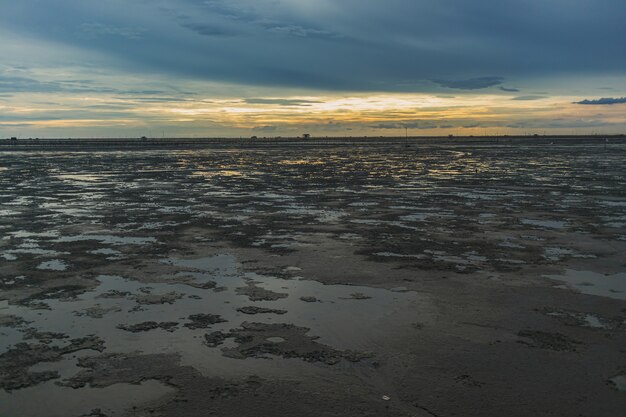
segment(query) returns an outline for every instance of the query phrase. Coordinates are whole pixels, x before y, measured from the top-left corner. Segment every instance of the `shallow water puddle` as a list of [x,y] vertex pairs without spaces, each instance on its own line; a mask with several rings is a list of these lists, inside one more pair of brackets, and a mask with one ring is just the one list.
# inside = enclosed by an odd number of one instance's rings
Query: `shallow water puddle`
[[107,244],[115,246],[128,245],[145,245],[157,243],[156,237],[135,237],[125,236],[103,235],[95,235],[83,234],[85,235],[65,236],[57,238],[51,242],[58,243],[83,242],[84,241],[97,241],[103,244]]
[[573,321],[577,325],[594,329],[599,329],[614,330],[622,326],[619,322],[612,321],[594,314],[586,313],[580,313],[564,311],[555,311],[546,314],[549,316],[560,318],[569,322]]
[[[409,326],[415,318],[401,314],[424,299],[416,293],[342,285],[324,285],[318,282],[299,279],[284,279],[240,271],[240,266],[232,255],[219,255],[200,259],[164,259],[160,262],[181,268],[172,275],[169,283],[143,283],[116,276],[99,276],[100,286],[71,300],[67,298],[42,300],[51,310],[34,310],[24,306],[8,305],[3,314],[16,316],[30,322],[15,329],[0,327],[4,335],[0,348],[5,350],[23,340],[27,328],[42,332],[61,333],[73,338],[95,335],[104,340],[107,353],[140,351],[146,353],[177,353],[181,355],[181,363],[195,367],[206,374],[222,376],[280,371],[297,372],[300,366],[312,366],[305,363],[293,366],[291,358],[288,371],[282,364],[286,359],[273,357],[271,361],[260,359],[231,359],[222,356],[222,348],[232,346],[232,340],[218,347],[208,347],[204,342],[204,335],[216,331],[228,332],[240,328],[244,322],[267,324],[284,323],[310,329],[307,333],[318,342],[339,350],[368,351],[374,340],[381,340],[397,326]],[[280,343],[276,335],[268,333],[271,342]]]
[[155,380],[148,380],[138,384],[119,383],[103,388],[96,388],[84,387],[79,390],[80,395],[74,395],[77,391],[71,388],[56,385],[52,381],[40,385],[8,393],[0,390],[0,415],[4,416],[25,417],[70,417],[86,415],[95,409],[100,409],[101,413],[109,417],[117,417],[125,415],[126,411],[134,405],[156,400],[167,394],[174,393],[175,389]]
[[541,228],[562,230],[568,227],[568,223],[563,221],[551,220],[526,219],[525,219],[521,219],[521,223],[525,225],[533,226]]
[[37,266],[37,269],[41,270],[56,271],[64,271],[68,269],[68,264],[63,261],[58,259],[43,262]]
[[575,290],[585,294],[594,295],[618,299],[622,300],[626,300],[626,273],[619,273],[612,275],[606,275],[597,273],[590,271],[578,271],[569,269],[562,275],[547,275],[544,277],[554,280],[566,283],[563,287]]
[[626,375],[622,375],[611,378],[610,381],[616,388],[617,389],[621,391],[626,391]]
[[557,262],[565,258],[569,258],[590,259],[596,258],[596,255],[585,254],[581,254],[573,250],[565,248],[555,247],[545,247],[544,250],[543,258],[549,261]]
[[18,249],[13,249],[5,251],[4,254],[14,255],[19,254],[38,255],[45,256],[49,256],[68,255],[71,253],[67,252],[61,252],[54,250],[45,249],[37,248],[22,248]]
[[109,260],[114,260],[123,259],[124,257],[122,252],[109,248],[102,248],[100,249],[88,251],[88,253],[98,255],[108,255],[106,259]]

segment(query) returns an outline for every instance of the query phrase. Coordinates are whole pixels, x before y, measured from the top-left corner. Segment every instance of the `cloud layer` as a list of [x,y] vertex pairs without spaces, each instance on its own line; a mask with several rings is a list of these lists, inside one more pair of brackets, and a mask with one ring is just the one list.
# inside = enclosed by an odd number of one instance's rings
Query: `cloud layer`
[[626,97],[623,97],[619,98],[603,98],[592,100],[587,99],[577,102],[576,103],[576,104],[587,105],[605,105],[622,104],[626,103]]
[[556,0],[502,0],[496,3],[485,0],[375,0],[364,3],[360,0],[329,1],[276,0],[111,0],[96,2],[78,0],[22,0],[0,4],[0,25],[13,33],[96,52],[111,57],[111,64],[129,70],[167,73],[204,79],[248,84],[362,91],[419,91],[429,89],[430,79],[444,87],[470,90],[500,85],[503,80],[523,76],[570,73],[574,74],[613,71],[623,72],[626,62],[624,50],[626,3],[609,0],[580,1]]
[[487,129],[597,129],[626,130],[626,122],[622,107],[607,105],[624,103],[625,98],[594,98],[603,95],[622,96],[626,90],[626,55],[622,40],[626,38],[626,3],[613,0],[502,0],[497,2],[482,0],[237,0],[24,0],[0,3],[0,137],[35,131],[32,136],[143,135],[152,131],[186,134],[238,136],[248,134],[284,135],[306,131],[318,134],[394,134],[409,129],[431,134],[447,134],[458,129],[472,132]]

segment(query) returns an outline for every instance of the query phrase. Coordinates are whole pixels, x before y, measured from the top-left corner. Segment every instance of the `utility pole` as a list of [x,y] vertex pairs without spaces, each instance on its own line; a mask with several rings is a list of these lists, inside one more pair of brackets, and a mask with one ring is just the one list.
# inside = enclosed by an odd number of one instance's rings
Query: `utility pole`
[[405,147],[409,148],[408,139],[408,126],[405,125]]

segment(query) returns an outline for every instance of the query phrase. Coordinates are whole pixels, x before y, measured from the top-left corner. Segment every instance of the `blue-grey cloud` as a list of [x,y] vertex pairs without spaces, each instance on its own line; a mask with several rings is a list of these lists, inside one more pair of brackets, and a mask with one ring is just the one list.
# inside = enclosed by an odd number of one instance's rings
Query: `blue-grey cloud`
[[33,122],[40,121],[73,120],[90,120],[95,117],[103,119],[112,118],[135,118],[139,117],[138,113],[131,111],[117,111],[113,110],[105,111],[91,111],[87,109],[82,109],[78,110],[59,110],[41,111],[30,114],[18,114],[20,113],[4,114],[0,114],[0,121],[7,122]]
[[91,85],[88,83],[57,81],[41,81],[33,78],[7,75],[0,74],[0,93],[54,93],[61,92],[84,93],[109,93],[117,91],[107,87],[99,87]]
[[503,81],[503,77],[491,76],[486,77],[482,77],[469,79],[459,80],[432,80],[436,83],[443,87],[455,89],[470,90],[474,90],[487,88],[501,84]]
[[236,34],[234,31],[222,28],[216,26],[196,23],[186,23],[181,25],[201,35],[206,36],[213,37],[232,36]]
[[592,100],[586,99],[575,103],[575,104],[588,105],[605,105],[622,104],[626,103],[626,97],[622,97],[620,98],[603,98]]
[[[370,0],[317,1],[291,0],[111,0],[97,2],[78,0],[21,0],[1,3],[0,14],[3,42],[10,43],[12,35],[34,42],[47,42],[72,49],[78,63],[85,56],[93,54],[108,58],[106,69],[132,74],[158,74],[176,79],[185,78],[256,85],[360,91],[439,91],[443,88],[470,90],[501,86],[502,80],[534,79],[549,76],[623,74],[626,63],[624,51],[626,3],[613,0],[596,0],[591,8],[588,1],[548,0],[503,0],[496,2],[485,0]],[[2,62],[13,63],[12,56],[2,56]],[[439,80],[436,85],[424,80]]]
[[507,92],[518,92],[521,90],[514,88],[509,88],[502,86],[501,86],[498,88],[502,91]]
[[309,28],[298,25],[288,24],[270,24],[272,23],[264,25],[268,31],[276,34],[294,36],[303,38],[305,37],[328,38],[338,37],[339,35],[330,31],[312,28]]
[[139,40],[143,31],[141,28],[125,27],[117,27],[95,22],[81,24],[79,28],[81,32],[81,34],[90,39],[106,36],[122,37],[131,40]]

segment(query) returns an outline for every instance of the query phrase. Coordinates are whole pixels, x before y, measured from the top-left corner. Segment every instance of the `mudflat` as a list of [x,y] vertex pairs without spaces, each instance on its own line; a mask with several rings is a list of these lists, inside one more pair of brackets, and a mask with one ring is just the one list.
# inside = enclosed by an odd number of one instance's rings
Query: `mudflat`
[[83,149],[79,146],[0,150],[0,415],[21,417],[224,416],[564,416],[617,417],[626,406],[626,142],[577,139],[550,142],[537,140],[461,141],[390,141],[279,143],[251,146],[224,143],[192,147]]

